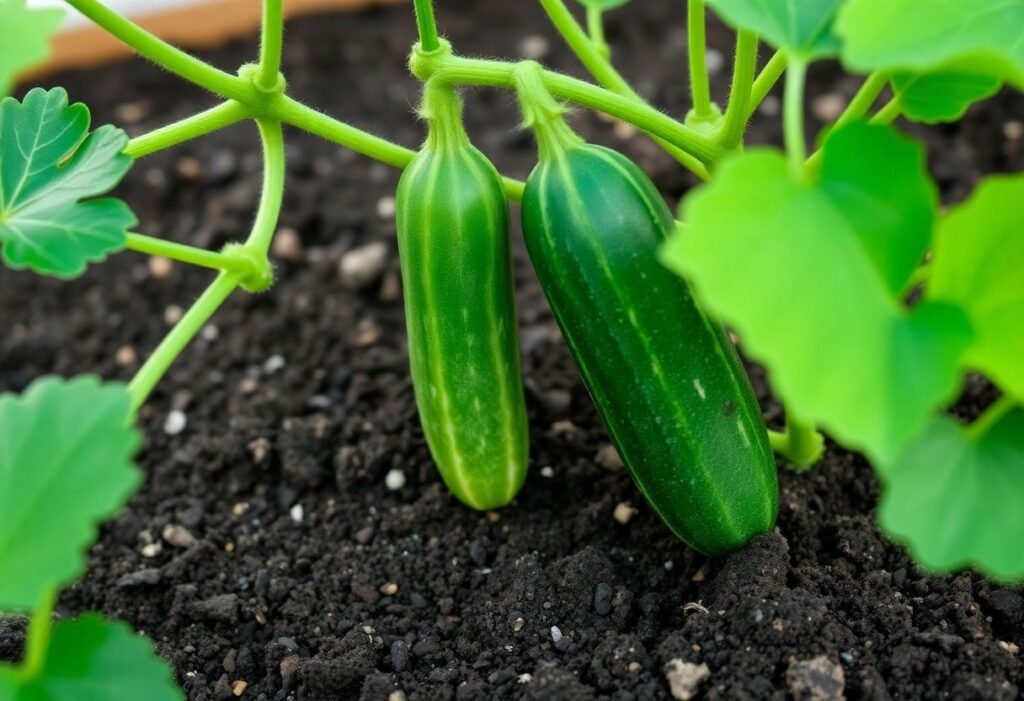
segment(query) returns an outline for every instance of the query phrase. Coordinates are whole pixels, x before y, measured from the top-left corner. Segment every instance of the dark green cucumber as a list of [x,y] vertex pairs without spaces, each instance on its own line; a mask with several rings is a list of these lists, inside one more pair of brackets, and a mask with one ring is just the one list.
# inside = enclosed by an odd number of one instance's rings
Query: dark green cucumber
[[658,250],[675,223],[667,206],[646,175],[629,160],[609,149],[588,145],[557,130],[542,135],[542,160],[528,180],[523,201],[523,227],[528,250],[553,312],[589,390],[628,469],[650,504],[677,536],[701,552],[714,556],[734,550],[773,526],[778,510],[777,473],[763,418],[739,358],[722,327],[710,321],[697,306],[685,282],[658,263]]
[[462,127],[459,99],[450,88],[427,86],[423,109],[429,125],[429,137],[423,149],[402,175],[397,194],[397,223],[412,375],[420,419],[430,450],[448,488],[467,505],[482,510],[506,505],[516,496],[525,479],[528,455],[528,428],[522,387],[509,240],[509,212],[500,177],[491,163],[470,143]]

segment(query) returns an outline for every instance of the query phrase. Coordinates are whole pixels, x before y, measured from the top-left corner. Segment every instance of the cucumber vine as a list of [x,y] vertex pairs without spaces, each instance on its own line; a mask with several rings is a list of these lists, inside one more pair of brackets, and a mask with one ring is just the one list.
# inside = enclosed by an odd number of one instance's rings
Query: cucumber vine
[[[880,524],[928,567],[941,571],[973,566],[1002,580],[1024,578],[1024,556],[1015,544],[1024,531],[1024,363],[1024,279],[1017,268],[1024,253],[1024,179],[1018,176],[988,177],[968,201],[943,212],[920,145],[891,126],[899,118],[926,123],[951,122],[1005,85],[1024,90],[1024,47],[1016,38],[1024,21],[1024,2],[987,0],[937,5],[911,0],[686,0],[691,112],[680,120],[647,103],[613,66],[604,15],[627,0],[584,0],[585,24],[561,0],[538,0],[553,25],[596,82],[575,79],[534,64],[460,56],[439,33],[432,0],[414,0],[419,39],[408,58],[411,72],[440,95],[475,85],[519,92],[526,115],[562,110],[562,100],[635,125],[702,182],[680,203],[678,229],[661,248],[662,263],[686,279],[705,312],[736,330],[748,355],[765,365],[787,416],[785,431],[766,433],[774,450],[795,468],[807,469],[824,454],[821,426],[840,444],[866,453],[884,482]],[[112,699],[173,699],[181,696],[145,641],[96,617],[50,624],[59,590],[79,577],[98,522],[113,515],[138,486],[136,413],[204,325],[235,292],[264,293],[275,281],[269,253],[284,199],[286,130],[294,127],[398,168],[406,169],[421,154],[313,109],[290,96],[282,69],[284,0],[264,0],[259,57],[231,75],[161,40],[97,0],[66,0],[68,5],[160,67],[217,96],[217,106],[132,139],[112,125],[91,129],[89,111],[59,88],[0,99],[0,253],[6,266],[69,279],[122,250],[167,258],[213,271],[215,278],[125,386],[90,378],[37,380],[24,394],[0,399],[0,566],[24,574],[0,579],[0,610],[32,613],[25,661],[17,666],[0,665],[0,698],[84,698],[85,671],[122,680]],[[243,122],[255,123],[263,155],[263,186],[254,222],[246,239],[212,251],[145,235],[125,202],[107,195],[136,160]],[[25,0],[0,0],[0,25],[17,29],[0,49],[0,98],[18,73],[41,60],[61,12],[26,8]],[[805,116],[807,69],[825,59],[838,59],[865,82],[808,156]],[[704,28],[708,8],[736,30],[732,80],[724,110],[712,101]],[[745,126],[784,75],[783,149],[745,148]],[[984,373],[1004,396],[967,427],[945,414],[969,371]],[[475,149],[469,157],[479,177],[465,186],[523,200],[525,183],[493,175]],[[651,190],[621,157],[586,152],[642,200]],[[505,220],[493,206],[479,217],[501,245]],[[136,675],[103,665],[113,652],[135,662]],[[47,431],[54,425],[69,426],[55,455]],[[523,475],[513,470],[500,499],[513,497]],[[758,71],[760,46],[775,49]],[[665,233],[656,221],[648,232],[654,241]],[[58,515],[32,505],[61,504]],[[709,389],[692,380],[701,401]]]

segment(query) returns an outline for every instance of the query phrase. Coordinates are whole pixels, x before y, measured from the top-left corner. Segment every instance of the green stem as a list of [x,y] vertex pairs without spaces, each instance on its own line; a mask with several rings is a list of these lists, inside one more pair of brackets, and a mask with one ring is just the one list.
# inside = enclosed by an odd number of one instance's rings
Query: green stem
[[273,89],[278,83],[281,67],[283,44],[283,0],[263,0],[263,11],[260,54],[258,73],[256,80],[260,86],[268,90]]
[[711,105],[710,92],[710,84],[706,61],[706,28],[705,5],[704,0],[688,0],[687,21],[690,84],[694,113],[697,119],[706,120],[714,118],[714,112]]
[[17,673],[22,680],[27,681],[35,679],[44,669],[48,652],[52,629],[52,617],[55,607],[58,593],[56,588],[50,588],[44,594],[41,601],[34,611],[29,624],[25,657]]
[[[271,112],[276,118],[298,128],[392,166],[403,169],[414,159],[416,152],[347,124],[285,96],[273,104]],[[508,178],[503,178],[506,194],[512,199],[521,200],[524,186],[521,181]]]
[[269,251],[278,221],[282,204],[285,182],[285,169],[286,161],[284,141],[281,123],[275,120],[258,119],[257,121],[263,146],[264,158],[264,171],[262,192],[258,211],[249,237],[246,242],[246,247],[254,250],[265,257]]
[[129,384],[129,393],[131,397],[133,410],[137,411],[142,405],[176,359],[220,307],[240,284],[244,276],[236,272],[225,272],[219,275],[163,340]]
[[994,403],[978,418],[968,427],[967,431],[969,436],[973,439],[978,440],[984,436],[1010,412],[1014,410],[1019,404],[1017,400],[1007,395],[1004,395]]
[[249,110],[241,103],[234,101],[227,101],[210,109],[174,123],[165,126],[130,140],[125,150],[130,157],[137,159],[211,133],[240,122],[250,115]]
[[433,9],[433,0],[414,0],[415,12],[420,40],[420,45],[425,52],[432,52],[438,50],[440,46],[439,36]]
[[902,115],[902,106],[898,96],[893,98],[882,107],[869,121],[873,124],[890,124]]
[[[543,71],[543,81],[548,91],[555,96],[607,114],[635,125],[642,130],[665,140],[707,164],[713,164],[727,152],[708,137],[680,123],[646,104],[583,81],[550,71]],[[442,81],[462,85],[513,88],[515,65],[507,62],[448,56],[419,55],[413,59],[420,79],[435,75]]]
[[806,142],[804,130],[804,95],[807,65],[801,60],[791,60],[786,71],[786,82],[784,100],[784,137],[786,150],[793,173],[798,176],[802,176],[806,157]]
[[748,119],[753,115],[777,83],[785,71],[788,63],[788,58],[782,51],[777,51],[761,71],[755,80],[751,92]]
[[133,48],[140,54],[167,70],[222,97],[245,103],[253,103],[251,87],[246,81],[222,71],[164,42],[121,15],[108,8],[97,0],[66,0],[66,2],[108,32]]
[[587,31],[590,39],[597,51],[601,53],[604,58],[610,58],[610,48],[605,39],[603,19],[603,12],[601,8],[594,6],[586,6]]
[[127,250],[151,256],[159,256],[204,268],[236,272],[246,277],[253,275],[256,271],[250,258],[211,251],[134,233],[128,233],[126,246]]
[[749,119],[753,84],[756,71],[757,55],[759,43],[757,35],[748,31],[740,31],[737,38],[732,85],[728,104],[722,129],[717,138],[722,145],[728,148],[738,147],[742,143],[744,131]]
[[[597,82],[613,92],[642,104],[647,104],[601,52],[570,12],[563,0],[538,0],[553,25],[566,43]],[[709,180],[710,176],[705,165],[692,155],[663,139],[655,137],[655,142],[678,162],[704,180]]]
[[770,432],[769,437],[774,452],[786,459],[792,465],[801,470],[807,469],[818,461],[824,453],[824,438],[815,428],[812,424],[803,422],[787,409],[786,416],[786,427],[783,433]]

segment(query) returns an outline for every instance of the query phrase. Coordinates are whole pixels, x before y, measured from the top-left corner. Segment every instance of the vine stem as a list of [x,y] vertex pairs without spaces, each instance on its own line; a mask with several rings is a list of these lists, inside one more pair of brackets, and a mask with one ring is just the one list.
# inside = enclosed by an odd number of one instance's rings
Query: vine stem
[[105,6],[98,0],[64,0],[71,6],[87,17],[94,23],[133,48],[142,55],[168,71],[223,97],[246,103],[252,104],[252,86],[242,79],[222,71],[161,40],[121,15]]
[[278,82],[281,66],[283,46],[283,0],[264,0],[261,33],[261,40],[259,66],[257,76],[258,84],[268,90],[274,88]]
[[130,140],[124,152],[134,160],[214,132],[242,121],[250,116],[249,108],[239,102],[229,100],[203,112],[165,126]]
[[820,459],[824,451],[824,438],[812,424],[804,422],[796,417],[791,411],[787,409],[785,430],[781,433],[769,432],[769,437],[773,451],[783,457],[800,471],[808,468]]
[[803,175],[806,156],[806,139],[804,131],[804,94],[807,66],[803,60],[790,60],[786,72],[786,82],[784,100],[784,137],[786,150],[793,173],[799,177]]
[[968,433],[971,438],[977,440],[985,435],[1009,413],[1017,408],[1018,404],[1017,400],[1007,395],[1004,395],[994,403],[977,419],[968,428]]
[[759,41],[757,35],[748,31],[740,31],[737,37],[732,85],[722,129],[717,138],[722,145],[728,148],[736,148],[742,143],[744,130],[749,119],[753,86],[756,68]]
[[691,94],[693,103],[694,115],[700,120],[708,120],[714,117],[710,96],[710,84],[706,60],[706,25],[705,4],[704,0],[688,0],[687,11],[688,54]]
[[437,51],[440,47],[439,35],[434,14],[433,4],[433,0],[414,0],[414,6],[420,40],[420,44],[424,51],[429,52]]
[[[544,70],[542,78],[546,88],[552,95],[610,115],[634,125],[646,132],[663,139],[706,164],[717,162],[726,152],[711,139],[684,125],[646,104],[578,79]],[[414,58],[420,78],[435,76],[441,81],[457,85],[488,86],[510,89],[514,87],[515,64],[499,61],[471,59],[456,56],[422,55]]]
[[286,158],[283,133],[281,123],[275,120],[257,119],[264,153],[264,172],[262,192],[258,212],[245,247],[254,249],[265,258],[269,251],[282,206],[285,181]]
[[606,59],[610,59],[610,48],[605,39],[603,16],[603,10],[598,6],[588,5],[586,9],[587,31],[590,39],[596,50]]
[[779,81],[786,69],[788,61],[787,55],[778,50],[759,73],[753,84],[747,118],[751,118],[770,92]]
[[127,250],[151,256],[160,256],[204,268],[236,272],[246,277],[256,273],[252,262],[249,258],[220,253],[134,233],[128,233],[126,246]]
[[45,666],[52,630],[52,617],[57,601],[57,589],[52,587],[45,591],[39,604],[34,611],[30,620],[24,661],[18,669],[18,675],[24,680],[30,680],[35,678],[41,673]]
[[[597,82],[613,92],[642,104],[648,104],[643,99],[612,65],[607,55],[603,54],[566,6],[564,0],[539,0],[550,21],[566,43]],[[705,165],[698,159],[664,139],[654,137],[655,142],[678,162],[703,180],[709,180],[710,176]]]

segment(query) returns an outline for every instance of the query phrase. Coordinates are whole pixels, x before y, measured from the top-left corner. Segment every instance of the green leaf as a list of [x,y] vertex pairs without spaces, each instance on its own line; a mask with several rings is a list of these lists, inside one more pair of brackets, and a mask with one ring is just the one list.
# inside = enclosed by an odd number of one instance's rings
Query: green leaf
[[54,625],[45,664],[38,674],[30,679],[21,678],[16,669],[0,667],[0,698],[4,701],[165,701],[178,701],[184,697],[174,683],[172,673],[167,663],[156,656],[150,642],[121,623],[108,622],[98,615],[91,614],[74,621],[59,621]]
[[1020,546],[1024,533],[1024,411],[1018,408],[1007,414],[981,435],[975,435],[947,417],[936,418],[926,431],[897,459],[877,466],[885,484],[879,511],[880,524],[890,537],[908,545],[915,559],[930,570],[949,571],[973,567],[1003,581],[1024,579],[1024,549]]
[[999,176],[986,179],[967,202],[951,210],[941,222],[936,238],[932,273],[926,294],[928,299],[956,304],[965,310],[976,331],[976,339],[967,352],[964,362],[973,369],[984,372],[1007,392],[1024,401],[1024,244],[1024,176]]
[[708,4],[729,24],[739,29],[751,30],[776,47],[785,50],[805,61],[839,54],[839,41],[832,29],[836,12],[843,0],[708,0]]
[[894,91],[899,98],[902,114],[911,120],[931,124],[958,121],[973,103],[991,97],[1000,89],[1002,82],[997,78],[966,73],[939,72],[925,74],[903,73],[895,75],[891,81]]
[[90,115],[84,104],[69,105],[66,92],[59,88],[47,91],[38,88],[29,92],[22,103],[12,98],[0,100],[0,239],[4,261],[14,269],[29,268],[37,272],[67,278],[82,274],[88,261],[101,261],[108,254],[124,248],[127,230],[135,225],[136,219],[126,204],[118,199],[87,199],[107,192],[117,184],[133,162],[123,151],[128,139],[123,131],[107,125],[89,133]]
[[49,39],[56,30],[64,15],[63,10],[56,8],[28,9],[24,0],[0,0],[0,27],[3,27],[3,41],[0,41],[0,98],[7,95],[17,74],[43,60],[48,56],[50,48]]
[[585,7],[602,11],[608,11],[628,4],[631,0],[578,0],[579,4]]
[[131,461],[140,441],[133,419],[130,395],[122,384],[101,384],[97,378],[87,376],[68,381],[50,377],[35,382],[22,396],[0,395],[0,571],[18,575],[0,577],[0,610],[28,611],[37,605],[45,591],[73,582],[84,571],[84,554],[95,538],[97,525],[118,510],[138,486],[141,476]]
[[843,62],[852,70],[866,72],[874,70],[925,72],[937,69],[1007,80],[1024,88],[1024,44],[1021,40],[1021,28],[1024,24],[1024,0],[848,0],[839,14],[835,29],[843,40]]
[[971,336],[969,324],[956,306],[935,302],[905,310],[901,293],[928,245],[937,206],[936,190],[926,174],[921,147],[888,127],[855,123],[833,131],[824,143],[824,161],[820,177],[811,183],[795,177],[781,152],[767,150],[753,151],[721,165],[716,181],[696,190],[683,202],[685,229],[671,239],[665,250],[666,263],[689,278],[708,311],[735,327],[748,353],[768,367],[774,387],[785,404],[804,419],[822,426],[847,445],[875,456],[890,456],[925,426],[935,407],[951,397],[959,383],[958,361]]

